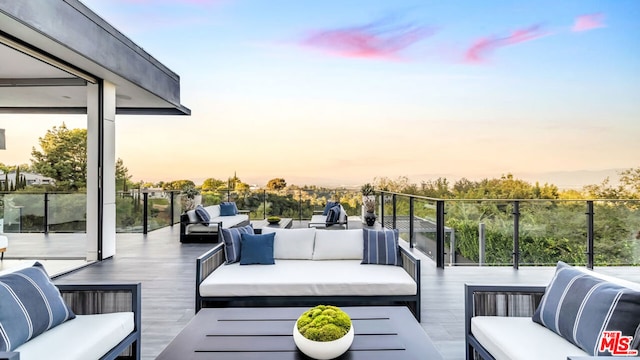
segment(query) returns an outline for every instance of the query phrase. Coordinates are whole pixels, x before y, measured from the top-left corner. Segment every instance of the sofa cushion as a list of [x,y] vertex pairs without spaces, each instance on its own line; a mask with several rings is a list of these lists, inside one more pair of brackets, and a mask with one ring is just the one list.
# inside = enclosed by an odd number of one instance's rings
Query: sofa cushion
[[28,341],[68,320],[75,318],[74,314],[61,297],[59,290],[55,287],[41,264],[37,262],[33,266],[15,271],[0,277],[0,351],[11,351]]
[[220,217],[220,205],[212,205],[205,207],[205,209],[209,214],[210,218],[213,219]]
[[[541,301],[533,316],[533,320],[553,331],[591,355],[610,355],[611,351],[600,348],[601,339],[606,331],[621,331],[621,336],[627,336],[635,338],[640,334],[640,292],[602,279],[579,270],[562,262],[558,262],[555,274],[547,288]],[[636,339],[632,344],[632,348],[637,349],[640,339]]]
[[395,265],[402,266],[402,259],[399,252],[399,247],[398,243],[399,233],[398,229],[385,229],[379,230],[367,229],[363,229],[363,251],[362,264]]
[[196,210],[188,210],[186,213],[190,224],[191,223],[196,223],[200,221],[198,216],[195,211]]
[[238,212],[236,205],[234,202],[224,202],[220,203],[220,216],[233,216],[237,214]]
[[240,261],[241,249],[241,234],[255,234],[252,225],[247,225],[247,226],[235,228],[228,228],[230,229],[223,228],[221,231],[222,239],[225,245],[225,255],[226,263],[229,264],[234,263]]
[[345,259],[362,260],[363,254],[363,237],[361,228],[353,230],[317,230],[315,234],[315,242],[313,254],[313,260],[336,260]]
[[275,264],[274,257],[274,243],[275,233],[257,235],[244,233],[241,236],[241,244],[240,265],[249,265],[253,264],[270,265]]
[[60,359],[71,360],[100,359],[134,330],[134,312],[118,312],[114,313],[89,315],[77,315],[75,319],[64,323],[46,332],[15,349],[20,353],[20,360]]
[[213,233],[217,232],[219,222],[221,228],[230,228],[238,225],[244,223],[248,223],[249,219],[248,215],[244,214],[239,214],[241,215],[219,217],[211,219],[209,225],[205,226],[200,224],[193,224],[187,225],[185,229],[186,233],[192,233],[190,232],[199,233]]
[[195,212],[200,221],[204,226],[208,226],[211,219],[210,215],[209,214],[201,205],[197,205],[195,209]]
[[542,359],[549,360],[566,360],[568,356],[588,356],[585,352],[548,329],[536,323],[532,322],[530,317],[481,316],[471,318],[471,332],[484,348],[497,360],[538,360]]
[[330,260],[320,261],[298,260],[277,260],[276,265],[272,266],[257,266],[251,265],[241,266],[237,263],[219,267],[202,282],[199,287],[201,296],[219,296],[223,297],[252,296],[340,296],[416,295],[417,291],[417,284],[402,267],[361,265],[359,260]]
[[297,229],[282,229],[266,227],[262,229],[262,234],[271,233],[275,233],[274,250],[274,255],[275,259],[302,259],[311,260],[313,256],[314,239],[316,230],[315,228]]
[[323,216],[327,216],[329,211],[331,208],[340,204],[339,202],[328,201],[326,204],[324,209],[322,213]]

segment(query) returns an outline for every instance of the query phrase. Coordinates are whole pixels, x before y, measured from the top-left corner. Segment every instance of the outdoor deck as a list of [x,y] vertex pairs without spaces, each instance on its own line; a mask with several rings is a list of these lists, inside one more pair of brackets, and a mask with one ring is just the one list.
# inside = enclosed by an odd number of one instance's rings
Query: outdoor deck
[[[144,359],[154,359],[161,351],[183,328],[194,315],[195,281],[195,258],[211,248],[213,244],[183,244],[179,242],[179,226],[154,231],[145,236],[141,234],[117,234],[117,255],[113,258],[57,278],[56,283],[142,282],[142,354]],[[422,326],[446,359],[462,359],[464,355],[464,308],[463,287],[464,283],[505,284],[524,284],[545,285],[551,278],[554,267],[528,267],[515,270],[509,267],[452,267],[437,269],[433,261],[416,251],[417,255],[422,259]],[[64,248],[70,242],[81,240],[83,235],[71,234],[9,234],[11,243],[7,256],[15,255],[18,248]],[[640,269],[628,267],[598,268],[597,271],[617,276],[640,283]],[[360,227],[359,221],[351,221],[348,228]],[[306,227],[306,223],[294,222],[294,227]]]

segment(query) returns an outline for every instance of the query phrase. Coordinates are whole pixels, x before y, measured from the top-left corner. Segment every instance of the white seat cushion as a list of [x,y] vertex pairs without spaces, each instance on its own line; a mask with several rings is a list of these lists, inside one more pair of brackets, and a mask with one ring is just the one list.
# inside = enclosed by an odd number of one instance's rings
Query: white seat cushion
[[325,215],[312,215],[312,217],[309,223],[310,226],[317,225],[326,225],[326,220],[327,216]]
[[339,260],[343,259],[362,260],[363,256],[363,233],[362,229],[353,229],[351,230],[317,230],[316,232],[313,256],[313,260]]
[[6,248],[8,245],[8,238],[5,236],[0,234],[0,248]]
[[245,214],[239,214],[241,215],[227,216],[220,216],[216,218],[211,218],[210,223],[208,226],[201,224],[190,224],[185,227],[185,231],[187,234],[192,232],[197,233],[205,233],[216,232],[218,228],[217,221],[222,223],[222,228],[230,228],[237,225],[249,220],[249,216]]
[[262,234],[275,233],[274,246],[274,259],[299,259],[312,260],[314,243],[316,228],[291,229],[282,229],[266,227],[262,229]]
[[417,286],[414,280],[406,273],[402,267],[382,265],[362,265],[359,260],[327,260],[323,261],[303,260],[276,260],[276,265],[240,265],[236,263],[219,267],[202,282],[199,287],[201,296],[324,296],[345,295],[350,296],[399,295],[415,295],[417,291]]
[[54,328],[49,330],[15,349],[20,355],[20,360],[34,360],[47,359],[74,360],[99,359],[119,343],[134,330],[134,313],[130,312],[91,315],[77,315],[75,319],[66,322]]
[[566,360],[568,356],[589,356],[588,354],[552,331],[532,321],[530,317],[477,316],[471,319],[471,332],[487,351],[497,360]]

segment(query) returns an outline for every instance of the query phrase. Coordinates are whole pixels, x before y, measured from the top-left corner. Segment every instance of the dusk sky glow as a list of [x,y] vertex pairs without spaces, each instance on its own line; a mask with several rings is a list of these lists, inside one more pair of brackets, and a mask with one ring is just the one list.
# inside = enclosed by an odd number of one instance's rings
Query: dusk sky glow
[[[226,179],[236,171],[242,181],[262,185],[276,176],[295,184],[361,184],[377,177],[407,176],[417,182],[443,176],[450,179],[496,177],[506,173],[520,175],[550,172],[640,167],[640,0],[500,1],[429,1],[155,0],[82,0],[85,4],[181,77],[181,102],[192,110],[191,117],[145,116],[118,116],[116,120],[117,153],[137,181],[192,179],[199,185],[207,177]],[[68,127],[87,127],[83,116],[0,115],[0,128],[6,128],[8,149],[0,152],[0,162],[10,165],[29,162],[31,149],[46,130],[65,121]],[[8,121],[18,116],[26,121]]]

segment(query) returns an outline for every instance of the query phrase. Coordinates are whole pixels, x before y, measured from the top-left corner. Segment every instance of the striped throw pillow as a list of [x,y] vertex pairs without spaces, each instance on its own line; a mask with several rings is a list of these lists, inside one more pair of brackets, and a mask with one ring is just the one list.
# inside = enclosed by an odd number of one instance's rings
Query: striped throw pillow
[[197,216],[203,224],[203,225],[208,226],[211,219],[208,212],[201,206],[203,205],[197,205],[195,209],[195,212]]
[[379,230],[363,229],[364,245],[363,257],[362,264],[368,264],[391,265],[402,266],[402,259],[399,252],[399,247],[398,243],[399,233],[398,229],[385,229]]
[[65,303],[60,294],[59,290],[55,287],[41,264],[36,262],[33,266],[0,276],[0,351],[11,351],[48,330],[68,320],[75,318],[75,314]]
[[533,321],[538,323],[553,331],[591,355],[612,355],[612,350],[600,347],[603,335],[607,338],[611,332],[621,331],[621,336],[631,337],[629,344],[631,349],[638,349],[640,342],[640,292],[596,277],[562,262],[558,262],[555,274],[547,288],[541,301],[533,316]]
[[234,263],[240,261],[241,257],[241,234],[255,234],[252,225],[247,225],[243,227],[225,229],[224,227],[221,231],[222,238],[225,245],[225,255],[226,263],[229,264]]
[[329,209],[326,219],[326,226],[336,225],[339,221],[340,216],[341,212],[341,208],[338,204]]

